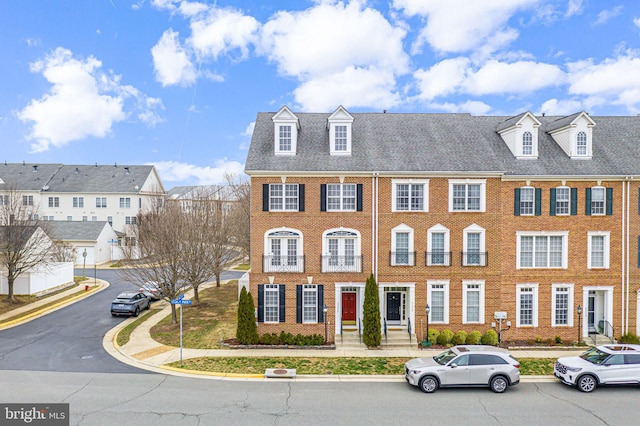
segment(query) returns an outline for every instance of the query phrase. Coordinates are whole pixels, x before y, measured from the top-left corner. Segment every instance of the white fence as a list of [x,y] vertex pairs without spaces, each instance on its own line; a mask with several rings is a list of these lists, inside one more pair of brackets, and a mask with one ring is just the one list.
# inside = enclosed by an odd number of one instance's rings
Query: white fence
[[[49,264],[45,267],[37,268],[32,271],[24,273],[17,278],[14,283],[14,295],[37,295],[45,293],[57,288],[72,284],[74,279],[74,271],[72,262],[65,262],[63,263],[53,263]],[[0,272],[0,294],[8,294],[8,284],[6,271]]]

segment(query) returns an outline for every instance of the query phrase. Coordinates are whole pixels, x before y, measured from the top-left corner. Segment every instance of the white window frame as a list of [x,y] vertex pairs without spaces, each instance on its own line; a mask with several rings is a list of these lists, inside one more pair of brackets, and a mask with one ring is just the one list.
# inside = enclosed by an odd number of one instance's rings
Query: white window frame
[[[296,229],[283,227],[267,230],[264,235],[264,251],[265,255],[270,257],[269,261],[264,264],[264,272],[285,272],[280,268],[286,268],[288,272],[304,272],[304,263],[303,259],[304,253],[303,235],[301,231]],[[291,265],[288,262],[289,256],[288,252],[289,246],[288,242],[285,244],[281,243],[292,239],[297,240],[296,247],[296,263]],[[275,255],[272,252],[272,240],[276,239],[280,240],[280,255]],[[281,261],[277,264],[273,264],[273,256],[279,256]]]
[[[487,261],[486,248],[486,230],[475,223],[463,229],[463,254],[463,266],[486,266]],[[469,263],[468,260],[469,253],[468,240],[468,234],[479,234],[479,263]]]
[[[322,240],[322,254],[323,252],[322,272],[326,272],[332,270],[337,267],[342,271],[349,271],[358,272],[362,270],[361,259],[361,234],[358,230],[347,228],[334,228],[323,231]],[[339,242],[337,258],[338,265],[331,264],[329,259],[332,255],[329,242],[330,239],[337,239],[341,240],[354,239],[354,261],[353,265],[346,264],[346,248],[345,244]],[[336,233],[344,235],[331,235]]]
[[[484,280],[462,280],[463,296],[463,305],[462,310],[463,318],[462,320],[463,324],[484,324],[485,288],[485,284]],[[472,291],[477,291],[479,294],[479,317],[478,321],[473,321],[469,320],[468,315],[468,293]]]
[[60,203],[60,198],[55,196],[50,196],[52,197],[48,197],[48,207],[53,208],[59,207]]
[[121,209],[126,209],[131,208],[131,198],[129,197],[121,197],[119,200],[119,205]]
[[[526,284],[516,284],[516,327],[524,327],[529,328],[538,326],[538,283],[528,283]],[[522,289],[531,289],[532,299],[532,324],[521,324],[521,295],[525,293]]]
[[[602,216],[606,215],[606,202],[607,198],[606,192],[606,188],[602,186],[598,186],[591,188],[591,216]],[[594,200],[594,193],[602,193],[602,200]],[[595,204],[593,203],[602,203],[597,205],[597,210],[594,208]],[[599,210],[598,212],[595,211]]]
[[[326,211],[356,211],[358,201],[357,184],[353,183],[326,183]],[[335,196],[330,196],[331,188],[329,187],[339,187],[339,195]],[[332,208],[330,201],[330,199],[339,199],[339,208]],[[345,195],[346,189],[351,187],[353,190],[353,195]],[[349,203],[353,202],[353,208],[346,208],[347,200]]]
[[[555,212],[556,216],[565,216],[571,214],[571,188],[567,186],[556,187],[556,201],[555,199],[556,207]],[[567,197],[566,200],[566,212],[560,212],[559,206],[558,202],[565,202],[565,199],[560,200],[559,193],[560,188],[564,191],[566,190]]]
[[[433,254],[432,241],[432,234],[444,234],[444,263],[432,263],[432,256],[427,255],[427,266],[442,266],[451,265],[450,252],[450,230],[442,225],[441,224],[437,224],[427,230],[427,252]],[[447,260],[447,256],[449,256],[448,263]]]
[[[567,269],[568,265],[568,231],[557,231],[553,232],[545,231],[516,231],[516,269]],[[562,266],[549,266],[550,245],[549,243],[550,237],[562,237]],[[547,266],[536,266],[536,254],[535,237],[547,237]],[[522,247],[522,237],[533,237],[532,256],[532,266],[523,266],[521,261]]]
[[[586,131],[580,131],[576,133],[576,156],[582,157],[590,155],[589,154],[589,146],[588,135]],[[579,152],[582,146],[583,148],[584,146],[584,151],[583,153]],[[583,140],[581,140],[581,136],[585,136]],[[584,145],[581,145],[581,142],[584,142]]]
[[[411,261],[411,256],[414,255],[414,229],[404,224],[401,224],[392,229],[392,236],[391,252],[395,254],[391,256],[391,266],[412,266],[416,263],[414,258],[412,263]],[[400,233],[408,233],[408,246],[407,263],[397,263],[397,256],[396,235]]]
[[[300,203],[300,187],[298,183],[293,184],[289,183],[270,183],[269,186],[269,211],[299,211]],[[295,197],[291,196],[287,195],[287,188],[296,186],[296,193]],[[282,204],[282,208],[278,209],[274,208],[272,201],[276,199],[279,199]],[[279,187],[281,188],[281,195],[276,196],[272,195],[272,188]],[[287,206],[287,199],[292,200],[295,198],[295,208]]]
[[[316,284],[303,284],[302,293],[302,298],[301,302],[302,306],[302,323],[307,324],[313,324],[318,323],[318,293]],[[307,302],[306,296],[312,293],[313,304]],[[307,312],[311,312],[313,313],[312,317],[307,318]],[[312,312],[310,309],[307,308],[312,308]]]
[[[392,212],[429,212],[429,179],[392,179]],[[398,185],[409,185],[409,200],[407,209],[399,209],[397,202],[398,192]],[[412,200],[413,186],[422,185],[423,192],[422,209],[412,209]]]
[[33,195],[23,195],[22,198],[22,205],[25,206],[33,206],[34,204],[34,199]]
[[137,223],[137,216],[125,216],[125,225],[136,225]]
[[[574,285],[565,283],[561,284],[557,283],[552,285],[552,300],[551,323],[552,327],[573,327],[573,323],[574,319],[573,316],[574,308],[573,310],[574,300]],[[567,306],[567,324],[558,324],[556,319],[557,297],[556,297],[560,292],[561,289],[566,289],[566,294],[568,295]]]
[[[448,280],[427,280],[427,300],[430,305],[431,309],[429,315],[429,322],[435,324],[449,324],[449,306],[450,302],[449,295],[450,284]],[[433,293],[438,291],[442,291],[444,299],[443,302],[443,321],[433,320]]]
[[[531,186],[520,187],[520,216],[535,216],[536,205],[535,188]],[[523,203],[531,201],[531,211],[526,213],[523,207]],[[531,192],[531,200],[523,200],[525,192]]]
[[[472,212],[474,213],[486,211],[486,180],[482,179],[451,179],[449,182],[449,212]],[[479,210],[471,210],[468,208],[469,200],[469,185],[480,185],[479,204]],[[465,209],[454,209],[454,187],[458,185],[465,185]]]
[[74,208],[84,208],[84,197],[73,197],[72,204]]
[[107,197],[96,197],[96,208],[107,208]]
[[[279,323],[279,284],[264,284],[264,323],[276,324]],[[273,309],[275,309],[275,321],[273,318]],[[273,303],[274,299],[272,293],[275,293],[275,303]],[[272,309],[268,313],[268,308]]]
[[[533,156],[534,154],[534,147],[533,132],[532,132],[528,130],[524,132],[523,131],[522,137],[521,154],[524,156]],[[530,152],[525,152],[526,148],[530,148]],[[529,145],[526,144],[529,143]]]
[[[588,231],[588,254],[587,265],[588,269],[610,269],[610,231]],[[603,238],[603,266],[594,266],[592,261],[593,249],[592,243],[594,237],[599,237]]]

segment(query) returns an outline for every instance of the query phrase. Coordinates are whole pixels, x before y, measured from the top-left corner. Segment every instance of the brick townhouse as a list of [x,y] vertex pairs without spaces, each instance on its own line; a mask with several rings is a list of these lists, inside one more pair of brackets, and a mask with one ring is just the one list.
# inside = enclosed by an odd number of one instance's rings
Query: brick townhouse
[[401,330],[421,340],[427,321],[432,328],[485,332],[504,315],[502,339],[508,341],[560,338],[564,341],[637,333],[640,283],[640,117],[591,116],[584,111],[565,117],[535,116],[528,111],[513,117],[431,114],[351,113],[341,106],[332,113],[295,113],[285,106],[278,111],[257,115],[245,171],[251,178],[251,257],[250,290],[256,303],[260,334],[285,331],[297,334],[329,333],[329,341],[361,326],[366,278],[373,273],[379,287],[381,321],[388,329]]

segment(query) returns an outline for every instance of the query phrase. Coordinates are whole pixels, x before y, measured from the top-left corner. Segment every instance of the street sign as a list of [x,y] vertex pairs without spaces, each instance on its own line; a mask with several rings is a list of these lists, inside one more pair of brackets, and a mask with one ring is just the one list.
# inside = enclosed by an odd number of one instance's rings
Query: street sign
[[181,305],[191,305],[193,301],[189,300],[177,299],[173,299],[169,302],[172,304]]
[[178,298],[177,300],[181,300],[184,299],[184,294],[181,294]]
[[115,244],[118,243],[118,240],[114,239],[109,240],[107,242],[111,244]]

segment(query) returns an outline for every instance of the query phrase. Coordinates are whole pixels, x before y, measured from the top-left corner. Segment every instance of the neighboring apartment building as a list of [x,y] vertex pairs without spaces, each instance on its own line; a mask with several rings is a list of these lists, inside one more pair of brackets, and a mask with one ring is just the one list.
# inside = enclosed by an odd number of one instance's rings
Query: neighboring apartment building
[[39,164],[19,163],[0,163],[0,193],[12,190],[21,195],[23,204],[35,207],[44,220],[50,221],[79,222],[107,222],[118,235],[118,246],[135,246],[135,239],[131,236],[130,227],[135,225],[138,212],[162,204],[166,192],[154,166],[90,165]]
[[199,203],[204,202],[213,202],[217,203],[226,211],[230,211],[237,202],[237,198],[233,192],[231,187],[227,186],[213,185],[202,185],[198,186],[178,186],[171,189],[166,193],[166,202],[179,202],[183,209],[190,210]]
[[573,341],[593,333],[619,336],[640,331],[637,313],[640,307],[640,222],[640,117],[592,117],[583,111],[566,117],[535,116],[527,111],[515,117],[472,116],[468,114],[418,114],[350,113],[340,106],[332,114],[293,113],[286,105],[276,113],[258,113],[245,170],[252,182],[252,239],[250,288],[257,305],[259,332],[324,333],[326,304],[331,336],[361,323],[365,281],[372,272],[379,286],[381,320],[389,326],[420,333],[419,324],[426,323],[425,305],[430,306],[429,323],[433,328],[485,332],[502,312],[511,325],[501,338],[511,341],[556,338]]

